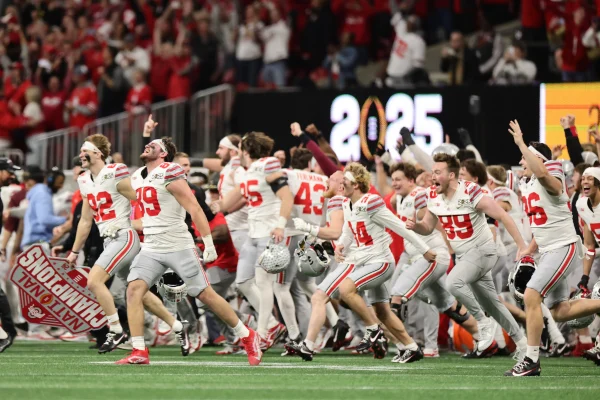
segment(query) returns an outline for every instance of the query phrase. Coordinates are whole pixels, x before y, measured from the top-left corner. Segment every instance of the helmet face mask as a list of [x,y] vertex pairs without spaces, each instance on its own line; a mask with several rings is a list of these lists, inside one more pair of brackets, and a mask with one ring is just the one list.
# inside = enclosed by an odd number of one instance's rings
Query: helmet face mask
[[271,241],[270,240],[265,249],[258,259],[258,265],[263,268],[266,272],[275,274],[284,271],[289,265],[291,258],[288,248],[282,244],[276,244]]
[[523,257],[516,263],[515,268],[509,276],[509,288],[516,301],[521,304],[523,303],[525,291],[528,283],[536,269],[536,264],[534,259],[529,256]]
[[295,254],[300,272],[311,277],[321,276],[329,266],[331,260],[329,256],[322,245],[313,240],[307,235],[298,245]]
[[162,276],[157,284],[158,290],[162,297],[168,301],[174,303],[178,303],[182,301],[187,295],[188,288],[184,281],[179,277],[176,273],[169,269]]

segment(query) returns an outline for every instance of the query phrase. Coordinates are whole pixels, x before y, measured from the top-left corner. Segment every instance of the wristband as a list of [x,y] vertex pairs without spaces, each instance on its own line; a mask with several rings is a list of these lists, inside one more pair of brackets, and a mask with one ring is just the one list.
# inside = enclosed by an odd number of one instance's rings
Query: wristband
[[595,254],[595,250],[589,250],[589,248],[586,252],[586,258],[588,259],[592,259],[594,258],[596,253]]
[[79,253],[79,251],[75,251],[71,250],[71,254],[72,253],[76,255],[80,254]]
[[202,240],[205,246],[205,249],[211,247],[215,248],[214,247],[213,239],[211,234],[205,236],[204,237],[203,235]]
[[224,211],[222,212],[224,216],[225,216],[229,215],[229,212],[228,211]]
[[285,217],[281,216],[279,216],[278,222],[276,226],[276,228],[280,229],[284,229],[287,224],[287,220]]
[[309,232],[311,236],[317,237],[319,232],[320,228],[319,226],[311,225],[310,226],[310,230]]

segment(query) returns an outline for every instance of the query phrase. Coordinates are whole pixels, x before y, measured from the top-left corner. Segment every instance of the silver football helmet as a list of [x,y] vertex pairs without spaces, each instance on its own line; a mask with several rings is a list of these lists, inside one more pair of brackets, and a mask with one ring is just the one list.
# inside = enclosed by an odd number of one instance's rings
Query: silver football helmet
[[509,290],[513,295],[516,301],[521,304],[523,303],[524,295],[527,285],[536,268],[535,260],[530,256],[523,256],[516,264],[514,269],[509,276]]
[[455,157],[459,150],[458,146],[455,145],[451,143],[444,143],[436,147],[432,152],[432,156],[434,156],[441,153],[448,154]]
[[279,244],[276,244],[270,240],[262,254],[259,256],[258,263],[266,272],[275,274],[283,271],[286,269],[290,262],[291,257],[288,248],[283,243]]
[[159,280],[157,286],[159,292],[163,298],[173,303],[178,303],[182,301],[187,294],[188,288],[184,281],[172,270],[168,269],[162,276]]
[[[590,315],[567,321],[567,325],[573,329],[582,329],[587,327],[592,324],[595,318],[595,313]],[[590,298],[589,292],[585,293],[579,290],[578,289],[571,297],[569,301],[586,298]]]
[[331,259],[321,244],[317,243],[316,239],[307,235],[298,245],[298,247],[295,251],[295,255],[298,259],[298,269],[304,274],[311,277],[316,277],[322,275],[329,266]]

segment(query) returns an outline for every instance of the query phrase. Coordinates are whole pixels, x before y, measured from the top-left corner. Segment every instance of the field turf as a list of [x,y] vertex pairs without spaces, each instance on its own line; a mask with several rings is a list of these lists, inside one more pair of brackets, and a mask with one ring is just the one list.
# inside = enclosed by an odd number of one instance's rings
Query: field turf
[[556,399],[593,399],[600,395],[600,368],[588,361],[574,358],[542,359],[542,378],[506,378],[501,374],[513,365],[512,359],[508,357],[479,360],[462,360],[455,354],[444,354],[440,359],[427,359],[408,365],[392,364],[390,355],[383,360],[376,360],[368,356],[354,356],[344,352],[334,353],[327,351],[317,356],[313,362],[304,362],[299,358],[281,357],[279,349],[268,351],[260,367],[248,367],[245,356],[214,356],[215,348],[206,348],[186,358],[181,357],[176,347],[151,348],[151,366],[119,366],[111,364],[127,353],[119,350],[106,355],[98,355],[84,343],[63,343],[17,342],[0,356],[0,399],[5,400],[128,399],[159,400],[260,399],[362,399],[460,399],[464,400],[511,399],[541,400]]

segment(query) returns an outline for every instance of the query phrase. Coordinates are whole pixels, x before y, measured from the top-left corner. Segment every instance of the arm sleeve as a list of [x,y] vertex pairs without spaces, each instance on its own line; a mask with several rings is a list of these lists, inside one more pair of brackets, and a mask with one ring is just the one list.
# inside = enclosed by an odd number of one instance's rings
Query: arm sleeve
[[483,163],[483,161],[480,153],[476,147],[474,145],[470,144],[466,146],[466,149],[472,151],[475,155],[477,161]]
[[473,207],[476,207],[479,202],[484,196],[483,192],[481,188],[478,184],[472,183],[471,183],[467,190],[468,192],[469,197],[470,201],[473,205]]
[[333,198],[329,200],[327,204],[327,213],[330,213],[338,210],[342,210],[342,202],[343,202],[341,198]]
[[425,190],[421,190],[416,196],[414,202],[414,207],[416,211],[426,207],[427,205],[428,198]]
[[510,192],[508,188],[503,187],[499,187],[493,191],[494,200],[499,201],[504,201],[509,202],[510,200]]
[[424,152],[418,145],[415,144],[408,146],[418,163],[427,171],[431,171],[433,166],[433,161],[432,157]]
[[569,156],[571,160],[575,166],[579,164],[584,162],[582,154],[583,150],[576,131],[573,127],[564,130],[566,139],[566,144]]
[[559,179],[564,182],[565,180],[564,172],[563,171],[562,162],[558,161],[549,161],[544,163],[544,164],[548,171],[550,175],[551,175],[558,178]]
[[164,180],[165,186],[179,179],[186,179],[186,177],[183,168],[178,164],[172,164],[166,169]]
[[266,162],[264,169],[265,174],[269,175],[280,171],[281,170],[281,166],[280,162],[277,158],[271,157],[268,158]]
[[130,174],[128,169],[126,165],[122,164],[118,164],[116,165],[115,174],[115,182],[117,183],[126,178],[130,177]]
[[312,152],[314,157],[326,176],[330,176],[334,173],[339,170],[338,166],[331,160],[329,158],[320,148],[317,143],[311,140],[305,146]]
[[410,164],[414,166],[417,162],[409,147],[406,147],[404,151],[402,152],[401,157],[402,162],[405,162]]
[[407,229],[404,223],[398,218],[388,209],[385,207],[378,208],[376,212],[371,215],[371,219],[375,222],[393,231],[415,246],[420,253],[423,254],[430,250],[426,243],[415,233]]

